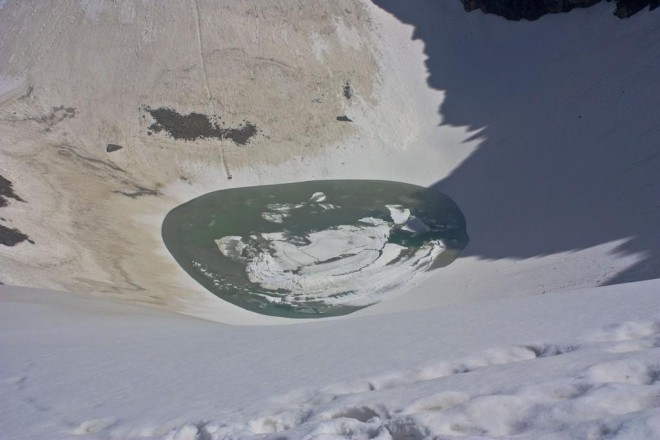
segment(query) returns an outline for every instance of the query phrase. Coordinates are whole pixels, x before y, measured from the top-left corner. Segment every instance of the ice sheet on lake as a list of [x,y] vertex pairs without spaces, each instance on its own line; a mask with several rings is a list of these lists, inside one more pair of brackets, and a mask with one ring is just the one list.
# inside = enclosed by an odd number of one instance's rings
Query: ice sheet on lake
[[222,254],[230,258],[235,259],[239,259],[243,251],[246,247],[246,244],[242,241],[242,237],[238,236],[225,236],[225,237],[215,240],[216,245]]
[[283,223],[285,217],[288,217],[288,214],[276,212],[263,212],[261,215],[263,219],[274,223]]
[[[431,240],[415,249],[389,242],[393,230],[402,230],[414,235],[430,230],[426,224],[412,214],[410,209],[397,205],[387,205],[392,221],[371,217],[356,219],[356,224],[344,224],[294,237],[287,231],[262,233],[245,238],[234,236],[224,237],[215,241],[222,254],[237,261],[247,261],[245,270],[249,281],[263,289],[260,296],[274,303],[297,304],[308,302],[321,303],[330,306],[363,306],[375,303],[385,295],[408,283],[415,275],[428,269],[436,257],[446,248],[440,240]],[[286,215],[290,211],[312,203],[322,207],[327,199],[325,194],[317,192],[304,204],[272,204],[267,206],[271,211],[261,215],[266,216]]]
[[327,198],[327,196],[322,192],[316,192],[310,197],[310,201],[315,202],[324,202]]
[[265,220],[275,223],[283,223],[285,218],[290,217],[292,212],[301,208],[308,206],[315,206],[324,210],[336,209],[338,207],[331,203],[321,203],[326,202],[327,198],[326,194],[322,192],[315,192],[310,197],[309,201],[301,203],[274,203],[266,205],[267,211],[261,213],[261,217]]
[[431,230],[421,219],[411,214],[410,209],[402,207],[401,205],[386,205],[387,208],[394,223],[399,226],[404,230],[416,234],[428,232]]
[[386,205],[386,207],[389,211],[391,217],[395,224],[402,225],[406,223],[409,218],[411,214],[410,209],[404,208],[400,205]]

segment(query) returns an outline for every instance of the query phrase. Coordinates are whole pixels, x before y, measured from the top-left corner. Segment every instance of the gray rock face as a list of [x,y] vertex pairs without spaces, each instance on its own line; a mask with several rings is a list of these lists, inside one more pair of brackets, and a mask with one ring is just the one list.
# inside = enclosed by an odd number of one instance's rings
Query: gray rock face
[[[490,13],[498,15],[510,20],[519,20],[524,19],[531,20],[535,20],[549,13],[554,13],[567,12],[575,8],[592,6],[602,0],[461,0],[466,10],[470,11],[478,9],[486,13]],[[617,0],[614,14],[621,18],[626,18],[638,12],[647,6],[652,10],[660,5],[660,0]]]
[[649,6],[649,10],[652,10],[660,6],[660,0],[617,0],[616,5],[615,15],[621,18],[626,18],[638,12],[643,9],[647,6]]

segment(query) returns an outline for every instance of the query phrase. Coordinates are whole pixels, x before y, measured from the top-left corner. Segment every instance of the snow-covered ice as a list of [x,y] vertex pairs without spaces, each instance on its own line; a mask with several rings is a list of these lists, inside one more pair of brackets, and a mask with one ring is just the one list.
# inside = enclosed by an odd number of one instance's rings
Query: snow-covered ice
[[409,219],[411,214],[410,210],[399,205],[386,205],[386,206],[390,212],[390,215],[394,223],[398,225],[404,225]]
[[359,219],[356,225],[340,225],[307,234],[294,240],[284,232],[261,233],[255,239],[230,236],[215,240],[222,254],[245,264],[245,270],[250,282],[275,293],[267,298],[280,303],[315,302],[335,306],[341,305],[360,306],[369,305],[397,293],[418,275],[428,269],[446,246],[439,240],[430,240],[415,250],[388,241],[394,224],[381,219],[370,217]]

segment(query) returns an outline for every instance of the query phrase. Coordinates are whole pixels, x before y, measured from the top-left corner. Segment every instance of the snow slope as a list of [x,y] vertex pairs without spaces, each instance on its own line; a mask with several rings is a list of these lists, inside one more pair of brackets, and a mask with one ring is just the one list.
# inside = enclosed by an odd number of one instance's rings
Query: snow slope
[[402,439],[516,436],[520,438],[590,438],[647,439],[660,437],[660,282],[650,281],[546,295],[355,319],[350,317],[275,327],[238,327],[79,295],[4,286],[0,289],[0,415],[0,436],[4,439],[94,439],[361,438]]

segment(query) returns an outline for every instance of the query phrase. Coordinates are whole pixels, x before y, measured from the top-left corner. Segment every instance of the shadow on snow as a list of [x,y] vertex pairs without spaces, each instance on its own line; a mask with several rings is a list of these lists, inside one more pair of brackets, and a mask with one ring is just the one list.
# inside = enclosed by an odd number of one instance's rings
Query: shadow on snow
[[639,255],[642,261],[604,282],[608,284],[660,277],[660,81],[660,30],[657,12],[644,12],[624,21],[613,16],[611,4],[600,4],[594,7],[546,17],[534,22],[510,22],[496,16],[464,12],[459,1],[417,0],[414,4],[393,0],[374,0],[375,4],[394,15],[401,22],[415,26],[413,38],[424,41],[429,87],[445,91],[445,99],[439,110],[444,125],[468,127],[481,142],[478,149],[448,176],[431,186],[453,198],[466,216],[471,242],[462,254],[487,259],[526,258],[584,249],[618,240],[617,253]]

